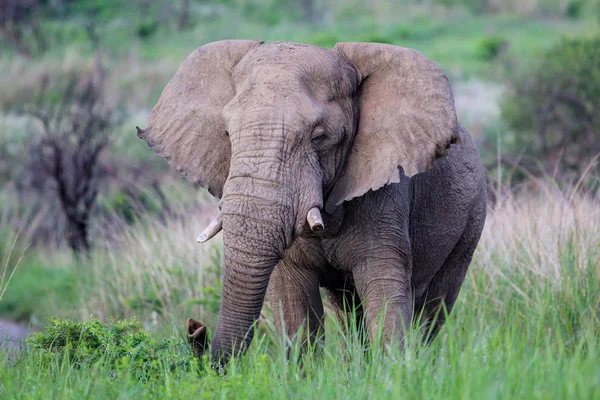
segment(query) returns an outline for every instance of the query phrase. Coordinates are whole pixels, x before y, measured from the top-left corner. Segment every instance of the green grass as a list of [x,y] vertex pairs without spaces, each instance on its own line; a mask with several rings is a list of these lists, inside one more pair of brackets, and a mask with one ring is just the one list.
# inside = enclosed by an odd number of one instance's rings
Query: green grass
[[[73,316],[78,319],[92,316],[126,318],[135,317],[154,335],[140,334],[139,348],[126,338],[120,340],[112,327],[105,343],[127,343],[126,352],[103,350],[95,355],[88,346],[83,348],[83,357],[70,357],[74,348],[57,348],[48,352],[38,346],[0,355],[0,397],[5,398],[296,398],[327,399],[335,398],[528,399],[568,398],[595,399],[600,397],[600,209],[596,199],[548,184],[538,192],[517,196],[499,196],[503,200],[489,211],[486,226],[459,299],[440,336],[427,349],[420,344],[416,328],[409,334],[405,351],[385,351],[375,342],[367,353],[357,343],[355,330],[345,334],[336,320],[327,316],[325,342],[319,350],[299,358],[299,345],[294,342],[282,342],[274,332],[268,306],[248,354],[229,365],[226,376],[220,376],[204,362],[200,367],[189,361],[189,353],[184,352],[183,324],[187,316],[199,318],[214,328],[219,298],[219,284],[214,271],[220,256],[217,248],[193,245],[193,234],[207,217],[170,220],[165,224],[146,221],[127,230],[119,240],[96,253],[81,283],[83,290],[74,304]],[[167,349],[154,344],[175,335]],[[95,332],[102,328],[94,321],[88,322]],[[25,289],[13,292],[26,298]],[[25,263],[22,271],[33,271]],[[38,287],[46,284],[38,279]]]
[[68,253],[57,256],[51,256],[43,251],[27,253],[17,268],[6,288],[3,296],[0,301],[0,317],[21,321],[31,321],[39,325],[47,318],[51,316],[60,316],[72,315],[79,301],[79,288],[77,267]]
[[[80,364],[64,357],[48,361],[38,349],[25,350],[0,362],[1,392],[4,398],[173,398],[300,398],[323,399],[370,398],[509,399],[518,398],[537,399],[560,398],[595,399],[600,395],[600,348],[599,315],[591,300],[600,298],[600,282],[597,276],[575,276],[556,291],[536,285],[535,303],[528,303],[507,284],[501,285],[495,297],[479,297],[474,287],[489,284],[482,276],[474,285],[468,284],[463,293],[463,300],[454,312],[442,334],[429,348],[422,348],[413,336],[409,339],[406,351],[387,354],[377,347],[366,353],[348,336],[342,335],[336,327],[330,328],[322,352],[306,356],[299,361],[295,356],[286,359],[282,348],[271,344],[267,335],[257,338],[249,354],[229,366],[226,376],[220,376],[208,368],[170,369],[168,360],[156,360],[152,370],[161,370],[161,374],[152,379],[140,380],[140,371],[126,363],[115,367],[109,356]],[[350,339],[350,344],[343,350],[340,343]]]

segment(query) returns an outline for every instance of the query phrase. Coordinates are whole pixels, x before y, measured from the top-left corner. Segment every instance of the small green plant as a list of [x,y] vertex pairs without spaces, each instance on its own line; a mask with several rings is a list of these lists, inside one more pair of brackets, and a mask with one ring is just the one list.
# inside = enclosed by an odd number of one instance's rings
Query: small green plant
[[197,361],[188,348],[187,344],[178,338],[172,337],[160,340],[156,340],[151,337],[150,333],[142,328],[140,322],[134,319],[129,320],[115,321],[105,324],[96,319],[76,323],[70,320],[60,320],[51,317],[44,333],[36,333],[27,341],[33,348],[43,352],[45,362],[50,364],[54,361],[67,362],[74,366],[99,364],[103,367],[112,369],[114,375],[124,371],[142,381],[150,381],[160,379],[164,374],[164,369],[173,372],[178,370],[184,372],[198,365]]
[[580,18],[582,14],[585,5],[583,0],[569,0],[568,4],[566,7],[565,13],[567,17],[572,18]]
[[483,38],[478,42],[477,47],[477,51],[480,58],[486,61],[494,61],[508,46],[508,42],[499,36],[488,36]]
[[155,35],[160,25],[158,21],[154,20],[146,21],[139,23],[136,29],[136,33],[138,37],[145,40]]

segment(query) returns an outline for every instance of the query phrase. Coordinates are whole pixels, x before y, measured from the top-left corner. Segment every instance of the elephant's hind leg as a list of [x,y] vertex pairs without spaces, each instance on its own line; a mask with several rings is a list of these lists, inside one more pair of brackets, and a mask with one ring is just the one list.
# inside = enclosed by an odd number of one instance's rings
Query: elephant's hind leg
[[440,329],[444,325],[446,318],[450,313],[455,303],[464,280],[483,227],[483,222],[476,219],[468,224],[463,234],[454,248],[429,284],[424,294],[415,300],[415,318],[420,318],[420,324],[424,331],[424,340],[429,343],[436,337]]

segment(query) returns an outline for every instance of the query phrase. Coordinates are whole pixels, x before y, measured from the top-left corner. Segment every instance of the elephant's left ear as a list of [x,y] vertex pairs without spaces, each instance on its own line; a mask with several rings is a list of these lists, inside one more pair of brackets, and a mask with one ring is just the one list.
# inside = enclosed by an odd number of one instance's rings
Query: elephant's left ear
[[391,45],[375,43],[337,43],[333,50],[355,67],[360,74],[360,85],[357,91],[360,115],[352,149],[349,154],[344,171],[332,190],[326,205],[328,211],[345,201],[360,196],[370,190],[376,190],[383,186],[400,180],[400,166],[408,177],[431,168],[436,157],[443,153],[456,135],[457,123],[452,90],[444,72],[418,51]]

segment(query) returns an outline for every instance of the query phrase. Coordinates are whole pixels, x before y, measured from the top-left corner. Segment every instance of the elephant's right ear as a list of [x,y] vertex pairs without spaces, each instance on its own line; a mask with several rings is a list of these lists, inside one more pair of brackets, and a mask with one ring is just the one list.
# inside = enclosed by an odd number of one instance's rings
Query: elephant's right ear
[[211,43],[198,48],[186,59],[170,82],[166,86],[150,115],[147,128],[143,130],[138,128],[138,137],[145,139],[150,147],[159,155],[165,157],[171,165],[191,180],[208,189],[211,194],[220,198],[224,184],[227,178],[231,154],[230,143],[225,130],[225,123],[221,113],[224,106],[234,97],[235,93],[231,70],[249,51],[263,43],[262,41],[237,40],[229,40]]

